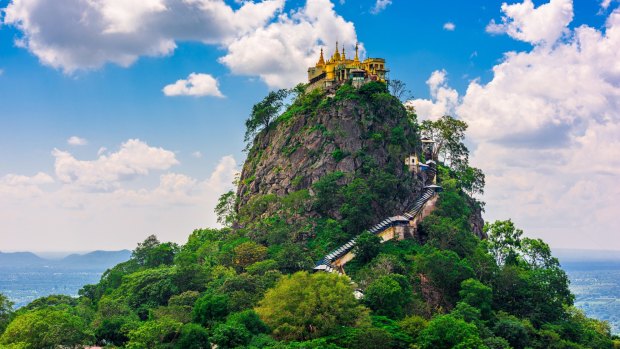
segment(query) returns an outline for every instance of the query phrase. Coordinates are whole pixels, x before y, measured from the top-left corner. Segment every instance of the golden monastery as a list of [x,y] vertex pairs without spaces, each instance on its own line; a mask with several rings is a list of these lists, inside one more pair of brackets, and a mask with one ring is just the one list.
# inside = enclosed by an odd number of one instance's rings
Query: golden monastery
[[377,81],[386,82],[386,75],[388,71],[384,58],[367,58],[361,62],[358,55],[358,45],[356,44],[354,59],[347,59],[344,47],[339,52],[338,43],[336,41],[336,48],[334,53],[326,62],[323,53],[323,49],[321,49],[320,58],[314,67],[308,68],[308,72],[309,88],[327,88],[338,85],[346,81],[350,80],[354,86],[358,87],[369,81]]

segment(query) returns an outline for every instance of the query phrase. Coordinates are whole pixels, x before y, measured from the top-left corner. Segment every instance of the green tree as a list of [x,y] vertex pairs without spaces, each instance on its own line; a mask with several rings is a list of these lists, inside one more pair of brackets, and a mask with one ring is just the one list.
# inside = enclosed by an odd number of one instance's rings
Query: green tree
[[307,272],[299,272],[281,279],[273,289],[269,290],[259,304],[256,311],[264,322],[273,329],[273,333],[276,338],[290,340],[303,340],[325,336],[332,333],[341,326],[354,326],[368,322],[368,310],[358,303],[353,294],[353,289],[348,278],[333,274],[325,273],[308,274]]
[[124,346],[128,340],[129,342],[129,331],[139,327],[139,319],[135,316],[113,316],[102,319],[95,328],[95,337],[98,343],[108,343],[117,346]]
[[219,323],[214,329],[211,339],[219,348],[226,349],[230,349],[245,346],[250,342],[252,335],[245,326],[237,322],[233,322]]
[[435,296],[429,297],[429,301],[438,296],[439,304],[434,304],[437,306],[451,307],[456,303],[461,286],[461,282],[474,276],[473,270],[468,264],[466,260],[461,260],[455,252],[448,250],[444,251],[433,249],[427,249],[415,257],[414,262],[414,268],[418,275],[422,275],[421,282],[421,288],[434,290]]
[[456,175],[462,188],[471,195],[478,194],[483,194],[485,185],[485,175],[480,169],[467,166],[465,166],[457,171]]
[[[456,218],[439,216],[439,214],[432,214],[423,220],[419,226],[419,233],[427,237],[426,243],[430,246],[443,250],[450,250],[455,252],[462,258],[468,257],[473,254],[479,240],[471,233],[468,220],[463,217]],[[440,201],[442,206],[446,204],[446,200],[442,197]]]
[[420,125],[421,133],[423,137],[433,140],[435,142],[432,157],[437,158],[452,169],[457,170],[466,167],[468,163],[469,152],[463,141],[465,136],[465,132],[468,126],[464,121],[458,120],[450,116],[446,115],[435,121],[426,120]]
[[370,224],[374,214],[372,203],[376,198],[376,194],[371,189],[365,179],[359,178],[355,178],[342,189],[344,202],[340,208],[340,212],[343,218],[345,227],[348,232],[357,234]]
[[489,349],[484,344],[480,338],[476,326],[468,323],[461,319],[456,318],[450,315],[442,315],[434,318],[424,330],[420,334],[418,341],[420,348],[425,349]]
[[488,245],[489,251],[495,258],[498,265],[502,266],[506,264],[516,264],[518,261],[519,251],[521,247],[521,236],[523,235],[523,231],[516,228],[514,224],[510,219],[506,221],[496,221],[492,224],[486,223],[483,230],[488,237]]
[[397,79],[394,79],[389,81],[388,86],[390,92],[394,97],[398,98],[401,102],[405,102],[407,99],[411,99],[412,98],[411,91],[407,89],[406,83],[402,81]]
[[277,117],[284,104],[284,100],[288,97],[289,91],[285,89],[274,91],[272,91],[260,102],[254,105],[250,117],[245,121],[246,126],[245,141],[248,142],[262,129],[267,129]]
[[233,264],[240,270],[244,270],[248,266],[264,259],[267,253],[267,249],[266,247],[251,241],[245,242],[238,245],[233,249]]
[[174,343],[179,337],[183,324],[170,319],[163,318],[163,319],[152,321],[146,321],[134,330],[130,331],[129,336],[130,340],[127,344],[127,349],[159,349],[168,348],[168,344]]
[[4,330],[8,324],[11,318],[13,312],[12,307],[13,307],[13,303],[4,295],[0,293],[0,335]]
[[131,274],[124,277],[121,285],[110,294],[111,300],[120,303],[128,304],[131,309],[135,310],[142,319],[147,319],[149,310],[156,307],[166,305],[171,296],[180,293],[180,289],[175,280],[177,269],[174,267],[160,267],[156,268],[142,270]]
[[237,199],[236,195],[234,191],[230,190],[219,197],[218,202],[214,210],[216,214],[217,218],[217,222],[227,227],[231,227],[236,219],[236,211]]
[[34,300],[25,306],[19,309],[19,313],[40,309],[56,308],[60,308],[65,309],[70,307],[74,307],[78,304],[78,300],[76,298],[65,295],[50,295],[41,297]]
[[62,347],[72,347],[84,344],[87,344],[93,340],[84,321],[79,317],[63,310],[47,309],[38,309],[33,311],[29,311],[17,316],[7,327],[4,333],[0,338],[0,344],[24,343],[28,348],[36,349],[40,348],[42,349]]
[[484,344],[490,349],[514,349],[510,344],[508,341],[503,338],[499,337],[489,337],[484,339]]
[[406,306],[410,303],[411,295],[411,289],[405,277],[397,274],[391,274],[380,277],[372,282],[366,289],[364,295],[364,303],[377,315],[383,315],[395,319],[401,318],[404,314]]
[[424,330],[428,325],[429,321],[418,315],[412,315],[414,316],[409,316],[403,319],[399,323],[400,327],[402,328],[403,332],[410,336],[413,340],[417,339],[422,330]]
[[284,273],[292,273],[303,270],[307,270],[311,268],[313,264],[313,261],[307,251],[297,244],[293,243],[286,243],[281,245],[281,249],[276,253],[275,260],[277,261],[279,269]]
[[197,324],[190,323],[185,325],[181,328],[181,332],[177,342],[175,348],[180,349],[211,349],[211,344],[209,338],[208,331],[204,328]]
[[564,308],[573,304],[574,297],[568,288],[569,280],[566,274],[561,268],[558,260],[552,256],[549,246],[539,239],[521,238],[523,231],[516,228],[512,222],[508,220],[485,225],[485,230],[489,237],[487,246],[499,265],[503,267],[495,281],[494,294],[494,302],[496,307],[516,315],[528,318],[536,325],[561,319],[565,313]]
[[315,199],[314,206],[317,211],[324,214],[328,214],[341,205],[343,199],[340,190],[344,174],[343,172],[337,171],[328,174],[320,178],[317,182],[313,184],[313,189],[315,193]]
[[481,315],[485,319],[489,319],[491,315],[492,309],[493,293],[491,288],[474,279],[467,279],[461,283],[461,289],[459,292],[460,300],[480,310]]
[[229,313],[230,303],[228,294],[220,294],[210,291],[208,291],[196,301],[192,314],[194,322],[200,323],[204,326],[209,327],[215,323],[224,319]]
[[240,312],[232,314],[228,317],[227,322],[236,322],[243,325],[248,331],[254,335],[257,335],[263,333],[268,333],[269,329],[265,323],[263,322],[255,311],[251,309]]
[[381,239],[379,236],[372,234],[368,232],[364,232],[356,238],[356,244],[354,250],[355,255],[362,263],[366,263],[370,262],[373,258],[377,256],[380,250],[381,246]]
[[528,346],[530,342],[528,328],[519,320],[513,316],[506,316],[498,320],[493,328],[493,331],[496,336],[506,339],[514,349],[523,349]]
[[157,267],[163,265],[172,265],[174,260],[175,255],[179,249],[178,245],[171,243],[160,243],[155,235],[151,235],[142,242],[138,244],[138,245],[132,254],[132,258],[136,260],[139,265],[150,268]]

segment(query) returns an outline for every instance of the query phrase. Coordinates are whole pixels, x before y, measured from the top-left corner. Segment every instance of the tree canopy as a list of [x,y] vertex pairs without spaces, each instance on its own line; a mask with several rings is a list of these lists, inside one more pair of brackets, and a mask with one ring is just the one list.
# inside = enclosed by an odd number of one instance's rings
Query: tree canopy
[[333,334],[341,326],[358,326],[368,321],[368,310],[357,302],[353,294],[353,290],[348,279],[334,274],[324,273],[309,274],[305,272],[298,272],[279,281],[274,288],[268,291],[256,310],[261,318],[273,331],[274,336],[279,339],[296,340],[305,340]]
[[270,91],[266,97],[260,102],[256,104],[252,107],[252,111],[249,118],[245,122],[246,127],[245,140],[247,142],[251,140],[260,130],[267,129],[279,114],[284,104],[285,99],[289,96],[289,90],[284,89],[274,91]]

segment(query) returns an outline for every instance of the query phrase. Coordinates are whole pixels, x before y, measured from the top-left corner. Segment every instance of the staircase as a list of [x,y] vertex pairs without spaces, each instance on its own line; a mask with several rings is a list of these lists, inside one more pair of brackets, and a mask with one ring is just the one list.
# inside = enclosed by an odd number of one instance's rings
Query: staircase
[[[369,232],[378,235],[390,228],[399,225],[409,225],[421,211],[427,201],[431,199],[436,193],[441,191],[441,187],[436,185],[430,185],[425,187],[422,195],[418,198],[407,212],[400,216],[396,216],[390,217],[368,229]],[[320,260],[318,261],[313,269],[317,271],[334,272],[342,274],[342,271],[333,265],[333,262],[350,252],[356,245],[357,236],[336,249],[326,255]]]
[[420,211],[426,202],[432,197],[433,197],[440,187],[436,185],[431,185],[425,187],[422,194],[414,203],[404,214],[403,216],[410,220],[414,219]]
[[[442,191],[442,187],[435,185],[437,169],[435,161],[429,160],[423,166],[426,173],[426,178],[424,190],[418,198],[406,211],[403,215],[390,217],[375,225],[367,230],[371,233],[377,235],[394,226],[409,225],[420,213],[427,202],[438,193]],[[344,272],[333,264],[333,263],[351,251],[356,245],[357,236],[331,252],[318,261],[313,269],[316,271],[335,272],[341,274]]]

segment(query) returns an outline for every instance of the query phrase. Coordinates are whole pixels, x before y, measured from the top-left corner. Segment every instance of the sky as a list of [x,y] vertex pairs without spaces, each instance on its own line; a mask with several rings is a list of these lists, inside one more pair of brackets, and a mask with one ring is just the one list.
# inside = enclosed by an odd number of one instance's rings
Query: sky
[[244,123],[252,106],[271,90],[305,82],[307,67],[314,64],[322,47],[330,55],[337,40],[350,52],[358,41],[364,57],[386,57],[391,79],[403,80],[412,93],[408,103],[416,107],[420,119],[435,119],[447,113],[468,122],[467,142],[471,150],[470,162],[487,174],[485,220],[512,219],[528,236],[545,239],[553,248],[620,249],[619,218],[620,198],[620,2],[616,0],[487,1],[349,0],[267,0],[261,1],[209,0],[0,0],[0,251],[80,251],[131,248],[152,233],[162,240],[183,243],[193,229],[218,226],[213,210],[218,197],[229,189],[245,158],[243,139]]

